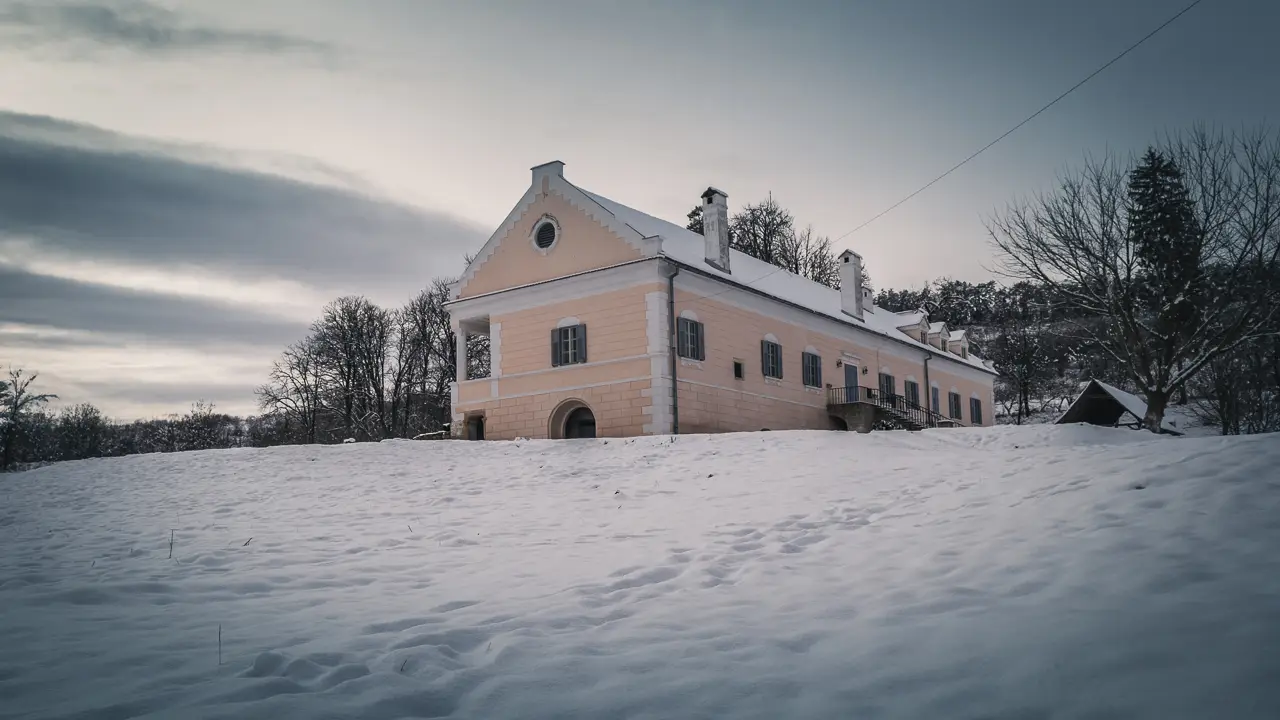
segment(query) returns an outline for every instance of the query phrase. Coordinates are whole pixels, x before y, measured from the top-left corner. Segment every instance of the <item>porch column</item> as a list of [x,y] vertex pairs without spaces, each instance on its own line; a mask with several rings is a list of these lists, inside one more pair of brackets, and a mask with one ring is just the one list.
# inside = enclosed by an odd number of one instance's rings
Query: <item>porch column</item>
[[457,345],[456,352],[456,378],[458,382],[467,381],[468,357],[468,330],[464,324],[460,323],[455,329],[455,333]]

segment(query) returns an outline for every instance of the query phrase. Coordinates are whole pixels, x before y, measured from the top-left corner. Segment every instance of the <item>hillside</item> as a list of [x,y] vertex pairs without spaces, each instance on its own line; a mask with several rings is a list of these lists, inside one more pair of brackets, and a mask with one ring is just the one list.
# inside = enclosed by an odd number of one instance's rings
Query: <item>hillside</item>
[[1036,426],[863,434],[803,432],[559,442],[398,442],[151,455],[66,463],[2,478],[0,513],[0,718],[526,718],[1258,718],[1280,717],[1280,461],[1277,436],[1178,439],[1088,427]]

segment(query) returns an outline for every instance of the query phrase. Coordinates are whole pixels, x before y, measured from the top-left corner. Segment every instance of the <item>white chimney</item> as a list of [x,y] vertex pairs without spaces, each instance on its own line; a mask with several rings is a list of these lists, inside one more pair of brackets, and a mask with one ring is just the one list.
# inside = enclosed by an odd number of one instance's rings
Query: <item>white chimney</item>
[[551,161],[532,168],[532,187],[536,195],[544,195],[550,191],[550,182],[553,177],[564,178],[564,163],[560,161]]
[[863,320],[864,303],[868,302],[864,296],[870,293],[862,287],[862,257],[850,250],[846,250],[839,255],[841,288],[841,308],[843,312],[850,315],[859,320]]
[[729,234],[728,221],[727,196],[724,192],[710,186],[703,194],[702,216],[705,253],[705,259],[707,263],[725,272],[730,272]]

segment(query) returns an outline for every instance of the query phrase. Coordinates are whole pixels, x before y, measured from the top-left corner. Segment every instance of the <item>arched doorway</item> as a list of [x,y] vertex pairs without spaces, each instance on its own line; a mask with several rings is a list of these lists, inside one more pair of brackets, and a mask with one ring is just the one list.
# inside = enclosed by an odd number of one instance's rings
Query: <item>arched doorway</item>
[[570,412],[565,422],[564,438],[596,438],[596,424],[594,416],[590,408],[584,406],[577,408]]
[[842,418],[837,416],[831,415],[829,418],[830,429],[838,431],[846,431],[849,429],[846,421]]
[[570,399],[564,401],[557,406],[549,416],[548,425],[548,437],[555,439],[584,438],[597,438],[596,419],[592,410],[584,401],[576,399]]

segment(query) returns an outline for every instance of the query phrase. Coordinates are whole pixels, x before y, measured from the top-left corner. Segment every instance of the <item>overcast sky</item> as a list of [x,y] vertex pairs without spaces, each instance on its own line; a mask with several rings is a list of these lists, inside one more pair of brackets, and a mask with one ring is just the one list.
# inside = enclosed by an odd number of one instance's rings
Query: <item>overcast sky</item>
[[[240,414],[254,411],[253,391],[282,347],[302,335],[325,301],[350,292],[398,305],[436,276],[458,274],[464,252],[477,250],[524,191],[531,166],[559,158],[572,182],[661,217],[680,222],[707,184],[727,190],[733,207],[772,195],[821,235],[839,237],[991,140],[1181,9],[1189,0],[771,2],[299,0],[0,0],[0,364],[33,368],[64,403],[90,401],[122,419],[183,411],[198,398]],[[1167,30],[980,158],[882,219],[836,243],[862,252],[877,287],[915,286],[940,275],[984,281],[993,262],[982,219],[1019,196],[1050,188],[1056,175],[1089,153],[1138,151],[1157,134],[1205,121],[1233,127],[1280,120],[1280,75],[1274,47],[1280,4],[1241,0],[1206,0]]]

